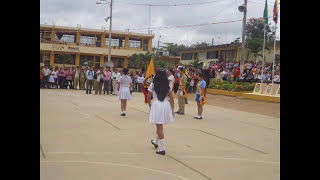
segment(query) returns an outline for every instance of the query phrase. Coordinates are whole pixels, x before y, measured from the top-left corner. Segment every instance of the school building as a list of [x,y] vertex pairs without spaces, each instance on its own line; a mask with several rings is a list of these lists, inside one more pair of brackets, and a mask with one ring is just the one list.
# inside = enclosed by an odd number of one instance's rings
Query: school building
[[[104,67],[107,65],[108,57],[108,48],[109,42],[108,31],[103,29],[100,30],[96,29],[90,29],[78,27],[70,27],[40,24],[40,65],[56,66],[60,67],[65,66],[80,66],[87,67],[91,66],[98,67]],[[111,38],[112,36],[111,43],[112,48],[111,51],[111,60],[115,68],[121,68],[138,69],[138,66],[136,62],[130,60],[131,56],[136,53],[141,53],[152,52],[152,40],[155,36],[152,34],[146,34],[127,32],[112,31]],[[66,56],[68,57],[66,61]]]
[[[213,46],[207,48],[197,49],[191,49],[184,51],[183,50],[180,54],[181,62],[183,64],[188,64],[192,61],[198,59],[202,62],[206,62],[207,63],[213,61],[217,61],[221,58],[226,61],[237,61],[239,62],[241,58],[241,48],[242,44],[236,41],[232,42],[233,43]],[[268,62],[273,62],[274,51],[274,47],[273,44],[267,48],[270,48],[265,50],[265,61]],[[280,41],[276,41],[276,61],[280,61]],[[245,60],[255,61],[255,58],[253,54],[249,54],[249,57],[248,55],[248,51],[249,50],[245,49]],[[257,60],[262,60],[262,57],[257,57]],[[262,51],[259,53],[262,54]]]

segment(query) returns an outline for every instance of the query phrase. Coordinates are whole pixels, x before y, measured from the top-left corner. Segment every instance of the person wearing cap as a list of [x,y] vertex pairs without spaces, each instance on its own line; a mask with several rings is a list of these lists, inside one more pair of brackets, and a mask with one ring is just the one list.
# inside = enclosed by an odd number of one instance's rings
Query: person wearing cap
[[180,76],[179,86],[177,94],[178,94],[178,99],[179,109],[176,113],[180,115],[184,115],[185,105],[185,89],[187,81],[187,78],[184,72],[184,68],[183,67],[179,67],[178,69],[178,73]]

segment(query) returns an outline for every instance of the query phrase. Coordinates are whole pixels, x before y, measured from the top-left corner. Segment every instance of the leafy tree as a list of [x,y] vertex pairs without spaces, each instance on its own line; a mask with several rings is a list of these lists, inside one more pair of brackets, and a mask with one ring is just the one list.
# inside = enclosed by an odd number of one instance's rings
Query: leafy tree
[[167,62],[158,60],[155,60],[154,63],[155,68],[158,67],[159,67],[163,68],[167,66]]
[[[258,56],[262,57],[263,55],[259,53],[259,52],[263,50],[263,40],[259,38],[256,38],[252,39],[248,39],[246,43],[246,47],[248,51],[248,57],[251,54],[253,54],[255,58],[255,62]],[[265,48],[266,49],[268,49],[267,45]]]
[[[247,22],[246,27],[246,39],[251,39],[258,38],[263,39],[264,33],[264,26],[265,24],[259,19],[251,19]],[[269,26],[269,25],[266,25],[266,34],[272,31]]]
[[204,63],[200,62],[200,60],[198,59],[193,60],[195,61],[190,62],[190,66],[191,64],[194,68],[198,69],[198,67],[202,64]]
[[145,70],[146,70],[149,63],[150,62],[153,55],[153,53],[150,53],[148,52],[144,54],[143,53],[137,54],[133,54],[131,58],[131,60],[136,61],[139,66],[140,69],[144,69],[142,68],[143,66]]
[[191,49],[195,48],[196,49],[201,49],[211,47],[211,45],[206,42],[203,42],[199,44],[198,41],[196,44],[192,44],[189,48]]

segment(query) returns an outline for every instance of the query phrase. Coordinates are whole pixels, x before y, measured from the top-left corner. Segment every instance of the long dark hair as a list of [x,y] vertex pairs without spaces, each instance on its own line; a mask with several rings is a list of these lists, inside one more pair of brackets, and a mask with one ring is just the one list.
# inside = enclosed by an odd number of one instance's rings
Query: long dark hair
[[170,89],[168,79],[166,75],[166,72],[162,70],[158,71],[157,71],[153,81],[154,85],[154,90],[156,93],[159,101],[164,101],[164,100],[167,96]]

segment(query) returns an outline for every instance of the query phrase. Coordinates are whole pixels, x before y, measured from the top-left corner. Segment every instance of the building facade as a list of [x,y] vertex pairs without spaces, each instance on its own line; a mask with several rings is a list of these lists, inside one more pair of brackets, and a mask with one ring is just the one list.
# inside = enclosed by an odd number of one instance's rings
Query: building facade
[[[184,64],[188,64],[194,60],[198,59],[202,62],[208,63],[209,62],[213,61],[217,61],[220,59],[222,59],[226,61],[237,61],[239,62],[241,58],[241,43],[229,43],[231,44],[227,44],[212,46],[207,48],[199,49],[192,49],[180,52],[181,63]],[[265,49],[265,58],[266,62],[271,62],[273,61],[273,57],[274,47],[270,45],[269,50]],[[276,61],[280,61],[280,41],[277,41],[276,46]],[[248,54],[248,50],[246,48],[245,53],[245,60],[255,61],[255,58],[253,54]],[[262,60],[262,57],[257,57],[256,61],[257,60]],[[259,53],[262,54],[262,51]]]
[[[108,52],[109,39],[107,30],[87,29],[79,27],[69,27],[49,25],[40,25],[40,65],[57,66],[59,67],[64,66],[80,66],[87,67],[91,66],[98,67],[106,67],[108,59]],[[112,48],[111,53],[111,60],[115,68],[124,68],[137,69],[138,65],[134,61],[130,61],[130,57],[135,53],[139,54],[140,53],[152,52],[152,40],[155,36],[151,34],[144,34],[129,32],[112,31],[111,38],[112,36],[111,43]],[[68,57],[66,62],[66,56]]]

